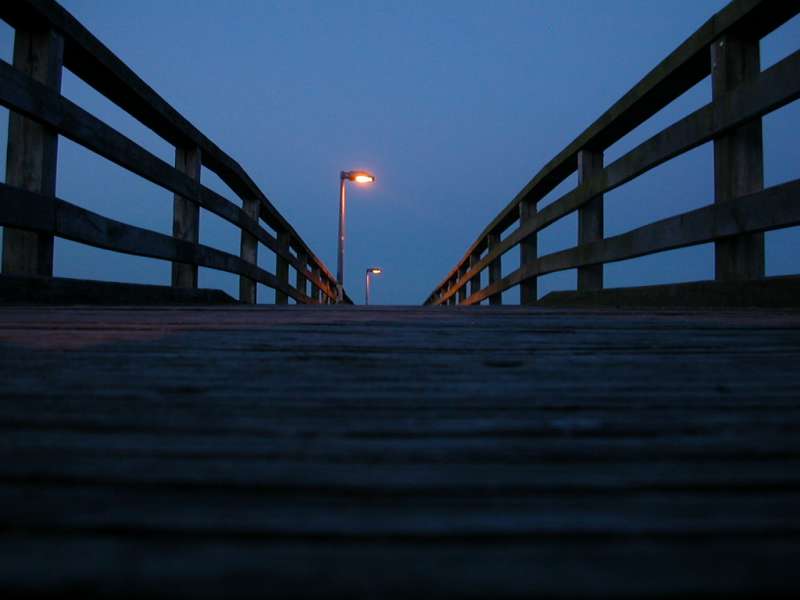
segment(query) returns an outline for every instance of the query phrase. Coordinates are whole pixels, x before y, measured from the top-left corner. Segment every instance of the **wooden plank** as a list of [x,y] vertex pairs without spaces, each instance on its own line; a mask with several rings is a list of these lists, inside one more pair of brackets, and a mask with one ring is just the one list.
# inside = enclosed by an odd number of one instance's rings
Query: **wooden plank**
[[[578,210],[578,246],[604,239],[604,212],[603,195],[597,195],[586,201]],[[603,171],[603,151],[585,149],[578,152],[578,186],[582,186]],[[603,264],[578,267],[577,282],[578,290],[583,291],[603,289]]]
[[[763,189],[763,141],[761,119],[756,119],[714,140],[714,166],[715,202],[725,202],[743,195],[754,193]],[[760,39],[738,34],[725,34],[711,45],[712,74],[712,95],[716,97],[734,89],[742,83],[756,79],[760,71]],[[749,280],[763,278],[765,270],[765,250],[763,233],[754,233],[715,241],[715,278],[720,281]]]
[[606,149],[667,105],[710,73],[709,47],[716,38],[727,31],[745,27],[751,35],[761,38],[800,12],[800,6],[795,2],[780,3],[754,0],[732,2],[715,15],[658,65],[605,113],[535,175],[531,180],[482,232],[451,271],[466,263],[473,249],[484,242],[487,234],[493,231],[504,231],[518,220],[518,205],[524,199],[535,202],[542,199],[577,168],[577,152],[586,147]]
[[534,265],[523,267],[467,299],[467,304],[476,304],[493,294],[518,284],[526,278],[587,265],[619,261],[654,253],[713,241],[717,239],[747,233],[761,232],[793,226],[800,224],[800,180],[796,180],[749,195],[704,207],[650,224],[604,240],[568,249],[541,257]]
[[[354,494],[324,493],[332,510],[320,510],[319,490],[254,494],[231,486],[223,488],[169,485],[157,490],[145,485],[128,486],[123,495],[112,485],[75,486],[52,484],[37,487],[35,482],[16,483],[12,481],[0,484],[0,506],[5,507],[3,519],[21,529],[38,532],[65,530],[78,532],[136,530],[165,535],[179,531],[192,535],[301,538],[311,536],[355,540],[381,537],[415,539],[443,538],[453,540],[469,536],[477,539],[591,535],[641,535],[664,536],[677,529],[687,536],[780,535],[800,529],[800,517],[796,508],[800,492],[790,489],[773,491],[757,502],[737,493],[712,495],[700,489],[667,494],[660,490],[641,490],[634,494],[623,491],[578,495],[582,490],[564,493],[491,494],[489,502],[477,500],[472,490],[460,496],[454,493],[446,503],[424,495],[355,495],[360,510],[346,508]],[[114,506],[113,511],[96,509],[100,506]],[[287,494],[291,499],[291,508],[287,507]]]
[[608,288],[591,292],[563,291],[550,293],[539,301],[539,306],[562,307],[604,307],[645,309],[649,308],[662,309],[669,307],[693,307],[707,309],[738,309],[743,308],[800,309],[800,276],[776,276],[747,281],[700,281],[619,288]]
[[[278,253],[276,253],[276,277],[284,289],[289,286],[289,263],[284,257],[289,254],[289,249],[291,242],[290,234],[285,231],[278,231],[277,235]],[[289,295],[284,291],[279,291],[276,287],[275,304],[288,304]]]
[[52,235],[55,230],[56,216],[56,200],[54,196],[38,194],[32,202],[30,193],[25,190],[5,184],[0,184],[0,195],[3,199],[0,203],[0,224],[6,228],[16,228],[22,230],[33,231],[48,235]]
[[[291,597],[301,590],[304,597],[397,598],[419,595],[436,598],[468,597],[516,598],[529,596],[598,598],[609,593],[629,597],[703,595],[792,597],[800,584],[791,559],[800,549],[800,545],[790,539],[750,536],[749,541],[699,537],[652,540],[635,536],[610,539],[544,539],[522,543],[518,540],[411,541],[378,539],[353,541],[273,539],[265,540],[180,536],[131,535],[120,532],[115,535],[85,533],[65,539],[45,534],[8,534],[0,539],[0,551],[9,558],[0,565],[0,576],[23,596],[41,596],[43,588],[64,597],[78,585],[103,589],[108,595],[130,597],[132,584],[143,598],[163,595],[165,581],[173,582],[185,593],[200,597],[247,596],[254,589],[268,589],[277,595]],[[30,556],[50,566],[46,572],[34,575]],[[121,576],[117,557],[123,555],[132,577]],[[314,581],[320,585],[309,585],[309,565],[313,565]]]
[[[240,258],[245,261],[252,264],[257,265],[258,243],[258,238],[249,234],[246,230],[242,229],[240,239]],[[239,300],[244,303],[251,304],[257,304],[257,282],[246,277],[240,275],[239,286]],[[242,209],[247,215],[255,221],[258,221],[259,202],[253,198],[244,198]]]
[[[55,195],[57,163],[57,146],[58,138],[57,133],[13,111],[9,116],[6,176],[6,182],[12,185],[49,196]],[[63,57],[63,38],[48,28],[43,30],[19,29],[15,32],[13,55],[14,69],[58,93],[61,85]],[[53,276],[53,238],[51,234],[7,228],[4,232],[2,254],[2,273],[7,274]]]
[[[199,243],[199,206],[197,202],[175,193],[173,209],[173,237],[195,244]],[[201,150],[196,147],[189,148],[177,147],[175,151],[175,165],[176,169],[199,183],[201,172]],[[172,287],[196,289],[198,285],[198,265],[172,262]]]
[[220,290],[210,289],[182,289],[164,285],[138,284],[56,277],[21,276],[1,275],[0,280],[0,304],[35,306],[41,310],[49,306],[123,306],[150,307],[154,306],[219,305],[235,304],[236,300]]
[[760,74],[756,80],[745,83],[736,89],[715,99],[714,103],[705,106],[658,133],[606,167],[602,172],[582,186],[568,192],[544,208],[528,225],[522,225],[508,236],[489,254],[479,263],[470,267],[469,275],[473,269],[483,270],[496,254],[504,254],[527,237],[578,209],[593,196],[610,191],[674,157],[710,141],[715,137],[764,115],[800,98],[800,50]]

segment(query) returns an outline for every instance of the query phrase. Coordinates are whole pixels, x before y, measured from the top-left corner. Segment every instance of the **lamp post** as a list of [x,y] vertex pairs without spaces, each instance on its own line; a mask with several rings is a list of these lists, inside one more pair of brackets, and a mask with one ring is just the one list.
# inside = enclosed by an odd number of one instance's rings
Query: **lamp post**
[[337,302],[343,301],[344,277],[344,252],[345,230],[346,204],[346,181],[352,181],[359,183],[373,183],[375,180],[375,176],[365,171],[341,171],[340,176],[339,228],[337,264]]
[[365,305],[369,305],[370,295],[370,289],[371,275],[378,275],[382,274],[382,269],[377,267],[373,267],[366,270],[366,284],[365,301]]

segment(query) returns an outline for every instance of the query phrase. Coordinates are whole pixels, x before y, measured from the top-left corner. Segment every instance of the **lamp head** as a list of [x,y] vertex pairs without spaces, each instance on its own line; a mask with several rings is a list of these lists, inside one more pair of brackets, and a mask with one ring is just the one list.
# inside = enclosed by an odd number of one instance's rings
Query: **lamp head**
[[379,275],[377,274],[382,274],[382,269],[377,267],[375,267],[367,269],[368,274],[369,273]]
[[342,171],[340,175],[341,179],[345,180],[353,181],[357,183],[373,183],[375,180],[375,176],[369,172],[363,171]]

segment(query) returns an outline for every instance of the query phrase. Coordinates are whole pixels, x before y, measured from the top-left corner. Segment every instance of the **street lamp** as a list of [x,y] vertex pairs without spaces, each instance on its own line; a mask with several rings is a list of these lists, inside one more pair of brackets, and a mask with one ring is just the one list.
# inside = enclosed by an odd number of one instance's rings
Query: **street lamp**
[[382,269],[377,267],[373,267],[366,270],[366,283],[365,304],[369,306],[370,292],[370,276],[374,274],[374,275],[378,275],[382,274]]
[[340,174],[340,191],[338,253],[337,260],[337,299],[340,303],[343,299],[344,277],[344,251],[345,229],[346,203],[346,181],[352,181],[358,183],[373,183],[375,179],[374,175],[365,171],[342,171]]

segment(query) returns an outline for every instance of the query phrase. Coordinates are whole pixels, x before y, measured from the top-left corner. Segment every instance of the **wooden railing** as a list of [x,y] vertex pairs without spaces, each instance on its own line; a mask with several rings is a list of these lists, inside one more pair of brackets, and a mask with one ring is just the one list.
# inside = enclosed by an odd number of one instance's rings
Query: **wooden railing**
[[[13,66],[0,60],[0,104],[10,109],[6,184],[0,184],[0,225],[4,225],[3,274],[53,276],[53,236],[113,251],[172,261],[172,287],[197,288],[198,266],[226,271],[240,276],[239,300],[255,304],[257,282],[275,290],[276,303],[287,303],[290,297],[299,303],[333,303],[336,299],[336,279],[239,165],[185,119],[61,6],[51,0],[16,0],[0,3],[0,17],[15,29]],[[174,194],[173,236],[169,236],[115,221],[55,197],[57,142],[59,134]],[[69,70],[176,148],[174,166],[167,163],[59,94],[63,67]],[[199,208],[210,211],[236,226],[242,232],[239,257],[199,243]],[[214,173],[239,197],[240,207],[200,183],[201,164]],[[266,246],[276,257],[275,274],[260,268],[257,263],[258,244]],[[289,280],[289,266],[297,270],[294,285]],[[274,236],[259,224],[261,220],[275,232]]]
[[[800,98],[800,52],[795,52],[767,70],[760,71],[759,40],[800,12],[798,0],[735,0],[710,19],[546,166],[524,188],[485,229],[427,299],[424,304],[476,304],[488,299],[490,304],[500,304],[502,292],[519,284],[521,305],[537,302],[537,276],[577,268],[579,291],[603,288],[603,264],[712,241],[715,245],[715,279],[733,281],[757,279],[764,276],[764,231],[800,224],[800,180],[763,190],[763,152],[761,117]],[[679,155],[713,140],[714,146],[715,203],[611,237],[604,238],[603,195]],[[712,102],[683,118],[608,165],[602,164],[605,150],[710,74],[712,85]],[[537,232],[578,210],[578,246],[538,257]],[[578,186],[537,212],[537,203],[577,170]],[[520,268],[503,276],[501,257],[517,245],[520,251]],[[488,268],[488,285],[481,287],[481,273]],[[503,234],[516,224],[516,228],[503,238]]]

